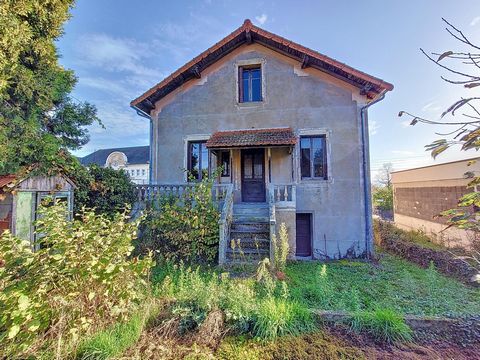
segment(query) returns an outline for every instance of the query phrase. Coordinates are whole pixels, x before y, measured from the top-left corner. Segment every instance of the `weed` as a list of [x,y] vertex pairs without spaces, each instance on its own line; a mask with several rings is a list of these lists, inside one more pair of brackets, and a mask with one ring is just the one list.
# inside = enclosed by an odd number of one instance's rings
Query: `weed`
[[390,343],[404,342],[412,340],[412,329],[407,325],[402,317],[393,311],[388,309],[382,309],[371,312],[358,312],[354,314],[350,325],[352,330],[358,332],[365,331],[371,334],[375,339]]

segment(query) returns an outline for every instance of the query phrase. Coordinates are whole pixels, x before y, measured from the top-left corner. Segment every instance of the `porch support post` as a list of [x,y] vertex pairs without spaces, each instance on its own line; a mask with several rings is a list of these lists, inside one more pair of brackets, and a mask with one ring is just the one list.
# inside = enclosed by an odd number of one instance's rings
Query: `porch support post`
[[268,168],[268,173],[269,183],[273,182],[272,181],[271,176],[271,149],[269,146],[267,149]]

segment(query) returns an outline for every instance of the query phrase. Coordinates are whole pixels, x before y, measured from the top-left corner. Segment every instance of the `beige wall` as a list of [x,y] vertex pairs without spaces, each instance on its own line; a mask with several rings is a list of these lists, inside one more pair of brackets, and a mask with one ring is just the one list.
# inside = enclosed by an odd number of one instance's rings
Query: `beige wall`
[[471,180],[464,177],[465,172],[473,172],[477,177],[480,173],[480,162],[471,163],[470,159],[414,169],[394,172],[392,174],[392,179],[394,195],[394,223],[405,230],[420,230],[431,236],[433,240],[449,246],[461,245],[466,247],[473,238],[473,234],[464,230],[453,228],[446,229],[447,225],[446,218],[436,216],[442,212],[455,207],[460,197],[471,190],[467,189],[467,185]]
[[[347,254],[364,255],[371,238],[367,239],[366,220],[371,215],[365,213],[362,162],[362,152],[360,124],[360,110],[366,103],[366,97],[359,94],[361,90],[313,68],[302,69],[299,62],[257,44],[243,45],[203,72],[201,79],[190,81],[156,103],[151,115],[153,123],[152,159],[153,183],[177,183],[186,181],[183,170],[186,165],[186,144],[192,137],[207,139],[216,131],[258,128],[292,127],[296,135],[326,135],[329,180],[302,180],[300,176],[299,146],[293,148],[293,181],[297,189],[297,212],[311,212],[313,220],[313,252],[315,258],[340,258]],[[239,64],[253,60],[261,62],[264,85],[264,102],[238,104],[236,76]],[[286,148],[272,148],[272,183],[292,183],[292,158]],[[240,161],[239,150],[234,150],[233,160],[234,182],[237,195],[240,188]]]

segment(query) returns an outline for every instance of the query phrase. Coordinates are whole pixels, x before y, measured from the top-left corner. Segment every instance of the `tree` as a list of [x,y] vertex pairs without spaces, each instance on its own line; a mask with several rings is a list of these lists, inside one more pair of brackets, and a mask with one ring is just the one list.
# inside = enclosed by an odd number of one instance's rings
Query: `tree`
[[77,186],[75,193],[75,214],[80,213],[83,206],[87,208],[94,208],[97,214],[104,214],[111,218],[115,217],[115,214],[124,210],[126,206],[132,206],[136,198],[133,185],[127,173],[123,170],[115,170],[111,168],[103,168],[96,165],[93,165],[88,168],[78,169],[76,180]]
[[[432,125],[439,125],[449,128],[445,133],[435,133],[443,137],[425,146],[434,158],[453,146],[459,146],[461,151],[480,150],[480,114],[478,90],[480,83],[480,46],[472,42],[463,32],[443,18],[442,19],[446,26],[446,30],[452,37],[458,41],[461,48],[457,50],[449,50],[438,53],[434,52],[429,54],[421,48],[422,53],[431,61],[449,74],[455,78],[441,76],[442,79],[453,86],[461,86],[472,91],[472,95],[459,99],[445,109],[440,118],[435,120],[423,118],[401,110],[399,116],[410,116],[412,126],[421,123]],[[459,199],[456,209],[450,209],[438,215],[448,218],[448,227],[455,226],[459,228],[471,230],[478,235],[480,231],[480,193],[477,189],[477,185],[480,184],[480,176],[470,172],[466,172],[465,176],[471,178],[468,187],[471,191]],[[480,270],[480,251],[473,249],[469,264],[476,263]],[[478,245],[475,240],[472,245]]]
[[379,171],[379,172],[376,177],[376,182],[381,186],[390,188],[392,184],[391,175],[392,170],[393,172],[393,164],[391,163],[384,163]]
[[60,66],[55,42],[62,34],[63,23],[70,17],[69,10],[73,5],[73,0],[4,0],[0,4],[0,80],[0,173],[11,173],[33,168],[41,172],[63,171],[67,168],[74,166],[70,155],[67,150],[79,148],[89,140],[88,133],[85,127],[98,120],[95,107],[88,103],[75,101],[70,95],[77,81],[73,72]]

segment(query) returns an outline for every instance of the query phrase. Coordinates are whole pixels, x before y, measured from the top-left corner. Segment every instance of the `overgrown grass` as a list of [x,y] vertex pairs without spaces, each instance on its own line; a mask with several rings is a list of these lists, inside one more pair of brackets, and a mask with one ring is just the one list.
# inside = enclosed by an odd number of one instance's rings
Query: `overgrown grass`
[[156,315],[156,307],[153,302],[145,306],[142,311],[135,314],[129,321],[116,324],[116,325],[99,332],[81,342],[76,351],[76,359],[87,360],[100,360],[113,358],[121,354],[127,349],[138,341],[150,317]]
[[371,334],[374,338],[383,342],[393,343],[411,341],[413,332],[412,329],[407,325],[402,317],[391,310],[387,309],[381,309],[371,312],[366,311],[354,313],[351,322],[351,329],[357,332],[366,332]]
[[425,269],[419,267],[409,262],[387,254],[381,254],[381,259],[377,265],[369,263],[342,260],[324,265],[314,262],[298,262],[290,264],[287,268],[288,281],[291,297],[309,307],[325,310],[340,310],[352,312],[361,311],[373,311],[377,309],[391,309],[400,314],[429,315],[463,315],[480,313],[480,290],[469,287],[455,280],[441,275],[432,267]]
[[225,314],[226,326],[238,334],[248,334],[260,340],[272,340],[280,336],[308,331],[314,328],[314,320],[304,304],[290,298],[288,287],[285,282],[276,281],[265,272],[261,281],[256,281],[252,278],[246,279],[240,279],[230,278],[229,273],[220,273],[210,268],[209,272],[193,269],[181,265],[176,267],[166,264],[163,269],[157,272],[155,276],[156,286],[156,295],[164,299],[172,299],[172,314],[181,318],[181,324],[186,332],[200,326],[210,312],[219,309]]

